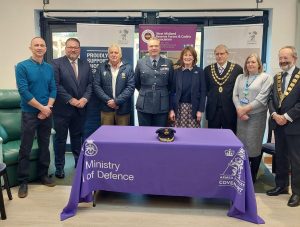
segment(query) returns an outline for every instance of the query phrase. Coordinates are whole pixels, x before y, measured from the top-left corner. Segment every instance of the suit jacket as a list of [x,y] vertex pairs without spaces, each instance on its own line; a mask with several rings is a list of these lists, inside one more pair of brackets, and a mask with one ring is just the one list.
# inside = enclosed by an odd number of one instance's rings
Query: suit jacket
[[167,113],[169,110],[169,96],[171,88],[172,81],[173,75],[173,68],[172,61],[168,59],[160,57],[156,68],[153,67],[149,55],[139,60],[136,67],[135,72],[135,82],[136,88],[139,92],[139,94],[136,105],[137,110],[144,113],[156,114],[161,113]]
[[[205,108],[206,89],[204,71],[195,65],[191,71],[192,75],[191,97],[192,111],[192,115],[195,119],[196,117],[196,113],[197,111],[204,112]],[[174,71],[174,76],[172,86],[171,99],[170,97],[171,103],[171,109],[172,109],[176,112],[177,112],[179,104],[180,98],[182,95],[182,84],[184,79],[183,74],[182,68],[180,67]]]
[[125,62],[121,65],[116,79],[115,92],[115,98],[113,98],[112,83],[112,76],[110,66],[107,61],[104,63],[100,64],[97,70],[94,80],[94,90],[97,97],[101,100],[100,105],[100,109],[105,112],[114,112],[115,110],[111,108],[106,104],[109,99],[114,99],[119,108],[116,112],[121,115],[130,113],[132,105],[132,96],[134,92],[135,85],[133,69],[132,69],[131,65]]
[[57,97],[53,109],[53,113],[65,116],[70,116],[74,110],[78,109],[80,114],[85,114],[85,108],[77,108],[69,104],[69,101],[73,98],[79,99],[83,97],[89,100],[92,93],[92,82],[93,78],[92,74],[91,69],[88,62],[78,59],[78,80],[76,77],[73,69],[69,60],[66,56],[56,59],[54,59],[52,63],[54,70],[57,89]]
[[[281,127],[283,127],[286,134],[295,135],[300,135],[300,78],[297,82],[294,87],[290,92],[283,100],[280,107],[280,99],[278,94],[277,83],[277,79],[278,73],[274,78],[274,82],[272,90],[270,95],[269,104],[268,102],[270,114],[274,112],[281,114],[287,113],[289,117],[294,121],[292,122],[287,121],[289,122],[285,125]],[[296,67],[293,72],[290,80],[289,85],[295,77],[298,72],[299,72],[299,68]],[[275,120],[274,120],[270,118],[270,127],[273,129],[280,126],[276,124]]]
[[[205,78],[207,94],[206,115],[207,120],[213,120],[218,106],[222,106],[224,114],[224,116],[228,121],[235,122],[237,118],[236,110],[232,98],[233,90],[236,79],[238,75],[243,73],[243,68],[236,63],[233,69],[229,78],[223,86],[222,85],[223,89],[222,93],[219,93],[219,85],[214,81],[211,70],[211,65],[207,66],[204,70],[205,74]],[[232,63],[227,61],[227,65],[222,75],[226,75],[226,74],[230,67]],[[216,62],[214,65],[216,73],[219,77],[223,77],[219,75],[219,71]]]

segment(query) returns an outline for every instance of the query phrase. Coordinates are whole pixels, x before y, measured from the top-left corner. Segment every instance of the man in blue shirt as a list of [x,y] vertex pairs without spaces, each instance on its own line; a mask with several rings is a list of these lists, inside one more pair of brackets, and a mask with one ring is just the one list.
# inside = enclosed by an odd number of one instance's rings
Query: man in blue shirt
[[28,187],[30,162],[29,159],[35,134],[37,136],[39,148],[38,174],[42,184],[51,187],[55,185],[52,179],[48,177],[48,170],[50,162],[49,142],[50,138],[52,124],[51,109],[56,97],[56,88],[53,67],[44,61],[43,58],[46,52],[46,45],[44,40],[40,37],[36,37],[31,40],[30,49],[32,53],[32,57],[19,63],[16,65],[16,79],[17,85],[21,98],[21,107],[22,111],[21,126],[21,143],[19,152],[18,179],[20,183],[18,194],[20,198],[26,197],[28,193]]

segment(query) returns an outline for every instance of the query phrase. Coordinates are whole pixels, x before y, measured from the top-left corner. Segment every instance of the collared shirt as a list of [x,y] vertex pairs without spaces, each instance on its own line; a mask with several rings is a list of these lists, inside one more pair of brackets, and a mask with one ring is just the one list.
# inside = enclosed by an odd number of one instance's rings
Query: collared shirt
[[222,66],[217,63],[218,70],[221,68],[223,68],[223,73],[225,69],[226,69],[227,65],[228,62],[225,62],[223,66]]
[[[291,78],[292,74],[295,69],[296,66],[295,65],[293,66],[287,71],[286,71],[288,74],[286,76],[285,90],[287,89],[289,82]],[[288,121],[293,122],[293,119],[286,113],[283,114],[284,116]],[[271,114],[272,118],[275,113],[276,115],[276,112],[274,112]],[[283,71],[282,73],[284,73]]]
[[287,73],[285,81],[286,81],[284,90],[285,92],[287,88],[293,72],[296,66],[295,65],[293,66],[287,71],[286,70]]
[[[78,69],[78,57],[75,61],[74,59],[76,71],[77,73],[77,77],[79,72]],[[69,59],[71,66],[73,61],[74,60],[72,60],[68,58],[68,61]]]
[[150,55],[151,64],[153,65],[153,60],[156,60],[156,65],[158,65],[158,62],[160,58],[160,56],[155,57],[157,58],[152,58]]
[[116,98],[116,93],[115,95],[116,89],[116,82],[120,67],[122,67],[120,66],[124,64],[121,62],[116,66],[118,67],[113,67],[111,63],[109,61],[108,65],[109,63],[112,77],[112,89],[113,97]]
[[[288,86],[290,80],[293,72],[296,66],[295,65],[293,66],[287,71],[285,71],[289,74],[286,75],[286,80],[285,78],[286,84],[285,82],[285,87],[284,89],[286,90]],[[293,122],[292,118],[286,113],[284,113],[284,116],[288,121]]]

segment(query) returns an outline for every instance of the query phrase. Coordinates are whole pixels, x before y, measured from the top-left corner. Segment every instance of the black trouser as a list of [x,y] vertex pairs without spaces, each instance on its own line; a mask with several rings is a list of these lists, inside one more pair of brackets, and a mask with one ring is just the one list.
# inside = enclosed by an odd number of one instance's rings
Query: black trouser
[[167,125],[168,113],[161,113],[155,114],[145,113],[138,111],[138,114],[139,126],[149,126],[166,127]]
[[75,162],[76,167],[77,163],[81,149],[82,142],[83,128],[85,117],[76,110],[72,114],[71,116],[64,116],[56,114],[55,113],[53,117],[54,121],[54,128],[56,132],[54,139],[55,166],[57,171],[63,171],[65,164],[65,156],[67,136],[68,136],[68,130],[70,134],[71,150],[73,154]]
[[225,117],[223,112],[223,108],[221,107],[217,107],[215,114],[212,120],[208,120],[208,128],[219,128],[230,129],[236,134],[237,121],[236,117],[232,116],[235,118],[230,121],[228,121]]
[[257,175],[259,168],[262,157],[262,155],[260,155],[256,157],[249,157],[250,166],[252,178],[252,182],[255,183],[256,181]]
[[18,163],[19,161],[18,168],[18,181],[21,183],[26,183],[29,181],[30,159],[30,154],[35,136],[36,134],[39,149],[38,156],[38,176],[41,177],[48,175],[48,170],[50,162],[49,142],[50,138],[52,123],[52,119],[51,117],[41,120],[37,118],[37,113],[32,113],[22,112],[21,125],[21,143],[19,152]]
[[276,174],[275,181],[277,187],[285,187],[289,186],[289,167],[291,167],[291,185],[292,193],[300,195],[300,135],[287,135],[284,131],[284,127],[277,127],[275,130],[275,138],[276,160]]

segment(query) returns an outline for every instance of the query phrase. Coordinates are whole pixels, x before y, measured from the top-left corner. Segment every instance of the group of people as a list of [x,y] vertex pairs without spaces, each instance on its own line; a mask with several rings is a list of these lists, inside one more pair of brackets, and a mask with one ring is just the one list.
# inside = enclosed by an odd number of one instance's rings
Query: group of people
[[22,120],[22,134],[19,158],[18,178],[20,183],[18,195],[21,199],[28,195],[29,154],[36,131],[40,150],[39,157],[39,175],[42,183],[48,186],[54,186],[53,179],[48,177],[49,157],[49,140],[53,117],[53,124],[56,132],[54,142],[56,177],[64,178],[65,151],[68,132],[70,132],[71,148],[76,164],[80,153],[87,105],[93,92],[100,101],[101,117],[101,125],[129,125],[132,108],[132,98],[135,88],[139,91],[136,106],[140,126],[153,126],[164,127],[170,125],[177,127],[199,127],[205,111],[208,128],[218,128],[231,129],[243,143],[248,153],[252,176],[254,183],[261,158],[261,148],[266,124],[268,108],[270,112],[270,125],[275,132],[276,141],[276,187],[268,191],[268,195],[273,196],[288,192],[289,180],[289,167],[291,167],[291,175],[292,195],[288,203],[289,206],[298,206],[300,202],[300,136],[300,73],[296,65],[297,55],[294,47],[286,46],[279,50],[279,64],[282,70],[274,78],[264,72],[260,57],[256,54],[251,54],[245,59],[244,69],[237,64],[228,61],[229,49],[223,44],[217,46],[214,51],[216,63],[206,66],[204,71],[196,65],[197,55],[194,47],[188,46],[182,50],[178,61],[179,67],[174,69],[172,61],[160,55],[160,40],[154,37],[148,41],[148,56],[139,60],[134,72],[131,65],[122,58],[122,49],[115,43],[108,48],[108,60],[100,65],[93,76],[87,61],[80,60],[80,40],[71,37],[66,41],[65,56],[54,60],[50,65],[43,60],[46,49],[45,41],[38,36],[31,40],[30,49],[33,57],[19,63],[16,68],[16,77],[18,89],[21,96]]

